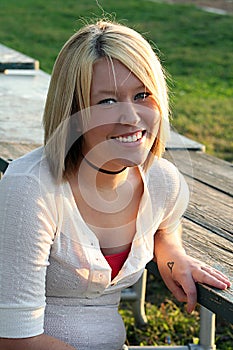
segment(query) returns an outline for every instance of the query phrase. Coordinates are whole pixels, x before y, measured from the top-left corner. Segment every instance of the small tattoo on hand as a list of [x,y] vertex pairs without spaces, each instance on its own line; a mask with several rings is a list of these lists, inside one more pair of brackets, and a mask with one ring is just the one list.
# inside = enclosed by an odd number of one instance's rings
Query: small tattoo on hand
[[171,272],[172,272],[173,266],[174,266],[174,262],[173,261],[171,262],[167,262],[167,265]]

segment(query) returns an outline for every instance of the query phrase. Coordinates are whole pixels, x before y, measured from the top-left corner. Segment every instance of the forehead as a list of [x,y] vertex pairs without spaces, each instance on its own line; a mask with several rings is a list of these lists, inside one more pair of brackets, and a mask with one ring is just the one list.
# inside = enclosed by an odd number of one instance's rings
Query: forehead
[[100,59],[95,63],[93,67],[93,71],[91,89],[91,93],[96,93],[96,91],[105,89],[118,90],[122,87],[127,88],[139,86],[143,86],[144,85],[126,66],[119,61],[115,59],[110,60],[104,57]]

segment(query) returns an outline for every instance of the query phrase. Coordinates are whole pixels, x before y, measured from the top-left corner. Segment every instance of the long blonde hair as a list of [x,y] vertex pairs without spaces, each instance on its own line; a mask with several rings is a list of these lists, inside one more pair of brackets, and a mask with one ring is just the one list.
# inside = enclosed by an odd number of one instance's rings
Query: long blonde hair
[[71,147],[67,151],[67,140],[69,136],[70,122],[71,116],[80,111],[90,108],[90,94],[93,66],[98,59],[105,57],[118,60],[128,68],[146,87],[151,92],[155,99],[160,112],[160,124],[158,134],[143,168],[147,169],[151,161],[152,154],[156,156],[160,157],[164,151],[167,138],[169,134],[169,112],[167,86],[163,69],[157,56],[148,42],[136,31],[126,26],[113,22],[101,20],[94,24],[88,24],[75,33],[65,44],[59,54],[55,63],[52,74],[45,107],[43,121],[45,133],[44,141],[46,154],[49,159],[50,166],[55,177],[58,181],[62,180],[67,172],[74,171],[81,149],[82,137],[76,139]]

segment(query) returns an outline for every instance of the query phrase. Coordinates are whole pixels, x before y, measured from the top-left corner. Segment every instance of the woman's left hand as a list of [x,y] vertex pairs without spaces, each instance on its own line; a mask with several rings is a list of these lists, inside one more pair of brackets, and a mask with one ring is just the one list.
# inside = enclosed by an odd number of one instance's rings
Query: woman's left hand
[[204,283],[223,290],[230,287],[230,281],[223,273],[188,255],[185,252],[181,247],[174,247],[174,249],[170,249],[163,251],[163,253],[157,255],[157,262],[160,273],[165,283],[174,296],[176,297],[178,301],[187,302],[187,310],[190,314],[194,310],[197,300],[196,282]]

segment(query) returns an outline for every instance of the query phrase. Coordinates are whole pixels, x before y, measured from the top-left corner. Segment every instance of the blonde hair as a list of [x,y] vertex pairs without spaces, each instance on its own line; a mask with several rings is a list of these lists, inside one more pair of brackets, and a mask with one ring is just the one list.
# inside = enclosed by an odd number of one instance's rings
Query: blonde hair
[[160,124],[158,134],[143,168],[147,169],[153,157],[152,155],[160,157],[164,151],[167,138],[169,134],[169,113],[167,87],[163,69],[157,56],[150,45],[139,33],[132,29],[123,25],[116,23],[101,20],[94,24],[89,24],[83,27],[70,38],[63,47],[58,56],[53,69],[45,107],[43,121],[45,133],[44,141],[46,154],[49,159],[50,166],[54,175],[57,180],[62,180],[67,172],[73,171],[77,164],[77,160],[80,155],[82,138],[76,139],[70,149],[67,150],[67,140],[69,136],[69,126],[70,117],[79,111],[90,107],[90,95],[93,67],[94,63],[99,59],[103,57],[111,59],[117,59],[129,69],[145,86],[153,95],[160,112]]

